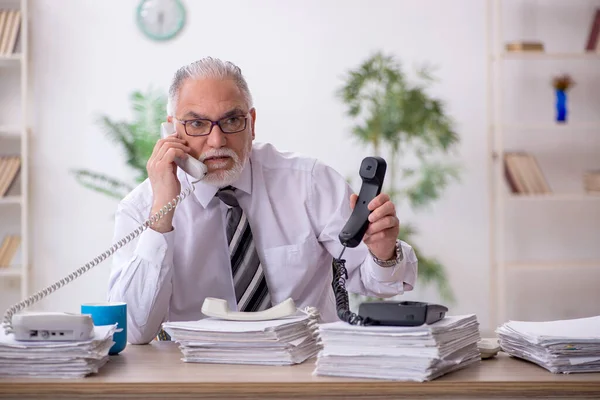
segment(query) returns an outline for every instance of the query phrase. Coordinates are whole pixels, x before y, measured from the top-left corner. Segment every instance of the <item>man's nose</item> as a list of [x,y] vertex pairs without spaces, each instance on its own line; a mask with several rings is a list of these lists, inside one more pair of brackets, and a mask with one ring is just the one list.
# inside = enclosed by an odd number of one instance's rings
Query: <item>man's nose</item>
[[221,130],[219,126],[220,125],[214,125],[212,130],[209,135],[208,138],[207,142],[210,147],[215,148],[219,148],[224,147],[226,143],[226,139],[225,135]]

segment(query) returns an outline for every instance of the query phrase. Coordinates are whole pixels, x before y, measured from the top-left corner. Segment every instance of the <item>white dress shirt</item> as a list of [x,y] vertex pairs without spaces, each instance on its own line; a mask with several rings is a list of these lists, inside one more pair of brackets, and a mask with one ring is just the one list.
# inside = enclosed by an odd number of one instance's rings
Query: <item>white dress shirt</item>
[[[349,200],[352,190],[340,174],[317,160],[279,151],[269,144],[254,144],[249,160],[237,182],[233,184],[240,205],[248,217],[273,305],[291,297],[298,307],[312,306],[318,309],[325,322],[338,320],[332,285],[332,257],[338,257],[342,249],[338,235],[351,213]],[[195,184],[195,191],[177,206],[173,220],[173,231],[161,234],[149,228],[114,254],[109,283],[108,300],[126,302],[128,310],[128,340],[135,344],[151,342],[165,321],[197,320],[203,318],[201,307],[206,296],[226,299],[231,310],[237,310],[225,230],[227,206],[215,196],[217,188],[201,181]],[[417,274],[417,259],[410,245],[402,242],[404,260],[395,266],[383,268],[375,264],[364,242],[355,248],[347,248],[343,254],[348,272],[347,291],[371,296],[391,297],[413,288]],[[150,182],[146,180],[121,201],[116,212],[115,241],[121,240],[138,227],[149,217],[153,200]],[[191,186],[192,178],[178,168],[178,176],[184,189]]]

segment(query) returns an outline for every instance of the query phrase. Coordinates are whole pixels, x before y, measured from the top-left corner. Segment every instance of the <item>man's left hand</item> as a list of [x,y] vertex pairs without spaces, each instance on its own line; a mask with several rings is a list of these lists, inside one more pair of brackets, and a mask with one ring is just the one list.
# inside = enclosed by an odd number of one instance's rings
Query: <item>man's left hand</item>
[[[369,217],[370,224],[363,238],[364,242],[372,253],[379,259],[384,260],[390,260],[395,257],[395,248],[396,242],[399,232],[399,220],[396,215],[395,205],[390,200],[389,194],[381,193],[368,204],[368,209],[372,211]],[[352,194],[350,198],[350,206],[353,211],[359,195]]]

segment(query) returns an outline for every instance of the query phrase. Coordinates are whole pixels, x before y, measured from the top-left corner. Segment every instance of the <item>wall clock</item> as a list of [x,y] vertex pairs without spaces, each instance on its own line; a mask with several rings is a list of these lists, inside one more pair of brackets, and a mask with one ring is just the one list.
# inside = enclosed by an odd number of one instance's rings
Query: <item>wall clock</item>
[[136,17],[137,25],[144,35],[153,40],[160,41],[165,41],[173,38],[184,28],[186,17],[186,12],[181,0],[142,0],[139,5],[136,12]]

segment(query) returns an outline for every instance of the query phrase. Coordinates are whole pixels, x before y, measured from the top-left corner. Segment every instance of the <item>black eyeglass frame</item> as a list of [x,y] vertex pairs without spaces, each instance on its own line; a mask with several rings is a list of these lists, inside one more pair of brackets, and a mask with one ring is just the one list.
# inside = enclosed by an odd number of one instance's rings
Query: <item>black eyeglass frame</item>
[[[216,121],[204,118],[198,118],[186,120],[180,120],[174,117],[173,119],[183,125],[185,133],[189,136],[196,137],[209,136],[213,129],[215,125],[218,125],[221,130],[224,134],[233,134],[241,132],[247,128],[248,117],[249,111],[245,115],[231,115],[220,119]],[[196,121],[202,121],[209,122],[211,125],[208,133],[204,134],[189,134],[187,130],[187,124]],[[244,117],[244,124],[242,128],[238,130],[225,132],[221,126],[221,122],[227,119],[236,117]]]

